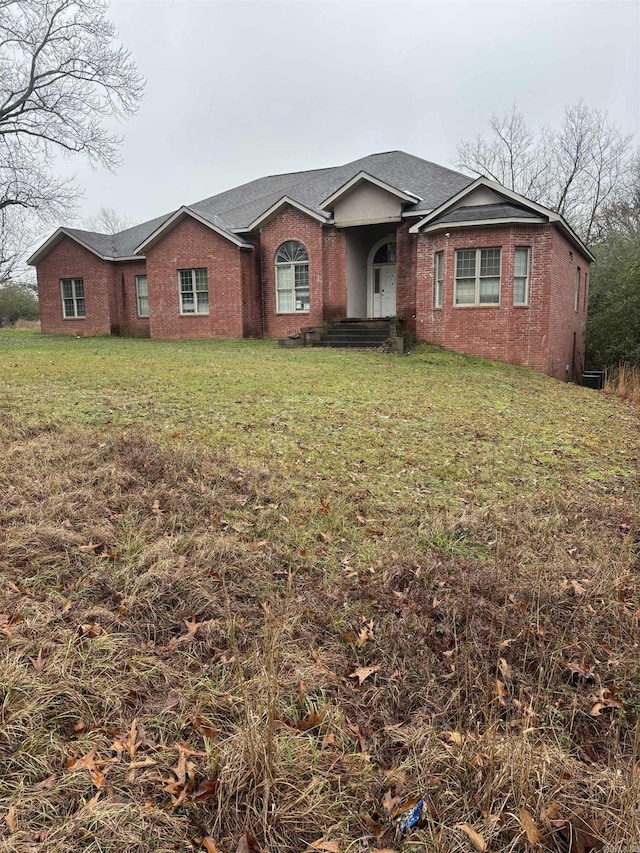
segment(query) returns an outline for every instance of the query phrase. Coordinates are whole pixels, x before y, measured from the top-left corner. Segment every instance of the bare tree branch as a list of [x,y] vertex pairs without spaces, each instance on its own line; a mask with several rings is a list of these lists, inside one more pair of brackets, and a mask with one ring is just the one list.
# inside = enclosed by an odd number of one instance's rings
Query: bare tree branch
[[630,175],[632,154],[630,136],[625,136],[608,118],[606,112],[589,108],[582,100],[566,109],[561,125],[558,129],[542,128],[537,135],[531,133],[515,104],[503,117],[493,116],[490,121],[491,134],[488,140],[478,136],[474,141],[462,141],[458,147],[457,167],[475,175],[484,175],[534,201],[538,202],[563,215],[588,245],[598,238],[604,226],[605,211],[621,191]]
[[117,165],[120,137],[106,127],[104,118],[132,116],[138,107],[144,84],[128,51],[118,43],[116,28],[106,17],[107,0],[0,0],[0,210],[5,218],[4,227],[10,228],[11,212],[32,211],[43,221],[59,219],[73,208],[79,192],[70,182],[61,180],[50,172],[52,153],[82,154],[93,164],[113,168]]

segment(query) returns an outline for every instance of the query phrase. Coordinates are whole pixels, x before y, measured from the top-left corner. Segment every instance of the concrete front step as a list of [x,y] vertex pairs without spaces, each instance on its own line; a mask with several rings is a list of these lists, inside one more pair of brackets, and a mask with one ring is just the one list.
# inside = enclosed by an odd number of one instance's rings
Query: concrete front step
[[335,322],[328,326],[315,344],[317,346],[339,348],[343,347],[354,348],[379,348],[389,340],[391,332],[390,321],[386,319],[369,319],[360,320],[346,319]]
[[373,341],[365,340],[357,341],[351,340],[339,342],[324,340],[320,340],[313,345],[317,347],[332,348],[368,348],[375,349],[381,347],[384,341]]

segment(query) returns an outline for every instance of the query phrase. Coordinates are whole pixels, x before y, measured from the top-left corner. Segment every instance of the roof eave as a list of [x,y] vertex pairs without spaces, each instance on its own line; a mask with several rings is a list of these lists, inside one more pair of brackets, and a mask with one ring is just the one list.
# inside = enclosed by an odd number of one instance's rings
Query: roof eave
[[421,233],[432,233],[438,231],[446,231],[452,229],[470,227],[513,224],[518,225],[533,225],[548,224],[549,219],[541,217],[531,217],[527,218],[517,217],[503,217],[501,218],[487,218],[483,219],[449,222],[435,222],[422,229]]

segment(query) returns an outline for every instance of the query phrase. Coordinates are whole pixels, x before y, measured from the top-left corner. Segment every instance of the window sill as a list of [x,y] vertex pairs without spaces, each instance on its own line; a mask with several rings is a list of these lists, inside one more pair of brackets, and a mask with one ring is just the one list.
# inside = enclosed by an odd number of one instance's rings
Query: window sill
[[455,309],[498,309],[502,306],[500,304],[492,303],[488,304],[488,303],[469,303],[465,304],[454,304],[453,307]]
[[195,313],[181,313],[178,315],[182,318],[191,318],[208,317],[210,316],[209,312],[204,313],[202,312]]
[[512,308],[519,309],[529,309],[530,305],[527,303],[516,303],[518,304],[513,304]]
[[75,321],[80,320],[86,320],[86,314],[85,316],[67,317],[63,316],[63,320]]
[[304,316],[310,314],[310,309],[305,311],[283,312],[275,312],[275,315],[280,317],[284,316],[288,316],[292,317],[297,316]]

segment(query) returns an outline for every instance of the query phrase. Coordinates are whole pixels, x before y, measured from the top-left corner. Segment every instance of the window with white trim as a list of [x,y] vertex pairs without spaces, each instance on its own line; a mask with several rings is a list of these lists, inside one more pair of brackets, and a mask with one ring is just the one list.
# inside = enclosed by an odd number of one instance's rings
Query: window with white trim
[[148,296],[147,275],[136,275],[135,278],[136,296],[137,310],[137,316],[145,318],[149,316],[149,305]]
[[456,251],[454,305],[485,305],[500,304],[501,248],[488,248],[486,249],[468,249]]
[[276,313],[308,312],[310,308],[310,298],[308,252],[300,242],[291,240],[281,245],[276,254],[275,266],[276,274]]
[[208,268],[178,270],[180,295],[180,313],[184,315],[198,314],[203,315],[209,314]]
[[444,267],[444,251],[435,252],[434,265],[434,308],[442,308],[443,302],[443,289]]
[[529,301],[529,275],[530,253],[529,247],[519,247],[515,248],[514,266],[513,305],[527,305]]
[[574,310],[577,312],[579,309],[580,297],[581,275],[581,269],[578,265],[576,273],[575,299]]
[[82,278],[69,278],[60,280],[63,311],[63,316],[66,319],[81,318],[86,318],[86,311],[84,285]]

